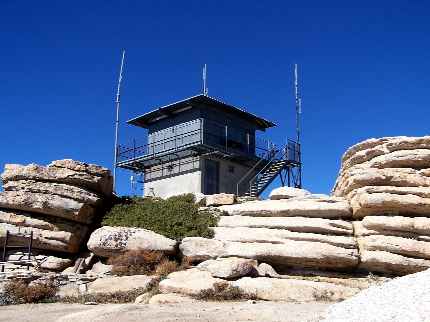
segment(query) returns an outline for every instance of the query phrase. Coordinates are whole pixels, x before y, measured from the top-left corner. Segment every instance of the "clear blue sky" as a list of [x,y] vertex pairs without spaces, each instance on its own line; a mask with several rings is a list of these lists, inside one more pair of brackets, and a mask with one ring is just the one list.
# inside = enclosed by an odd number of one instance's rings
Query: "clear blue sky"
[[[347,147],[365,138],[396,135],[424,135],[429,133],[430,71],[430,7],[422,1],[174,1],[15,1],[3,0],[0,13],[1,67],[0,75],[1,139],[0,167],[7,163],[47,163],[53,159],[72,158],[111,167],[113,155],[114,95],[121,48],[127,48],[121,116],[123,121],[153,108],[201,92],[201,65],[208,63],[209,94],[276,122],[279,126],[266,134],[276,141],[284,141],[286,136],[294,136],[294,102],[292,93],[292,65],[297,62],[301,67],[303,106],[303,132],[304,186],[314,192],[325,193],[330,191],[338,171],[341,156]],[[128,141],[134,136],[142,138],[142,131],[121,124],[121,142]],[[120,172],[118,191],[123,194],[129,192],[128,173]]]

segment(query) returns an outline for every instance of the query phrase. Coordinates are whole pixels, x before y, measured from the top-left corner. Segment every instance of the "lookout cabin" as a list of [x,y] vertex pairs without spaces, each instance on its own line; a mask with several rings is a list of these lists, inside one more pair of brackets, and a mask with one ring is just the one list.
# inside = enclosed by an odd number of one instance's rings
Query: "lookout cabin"
[[117,167],[144,174],[144,195],[165,198],[174,195],[189,193],[215,194],[223,192],[256,197],[279,175],[283,184],[301,187],[301,160],[300,145],[291,140],[279,147],[269,140],[261,138],[258,134],[276,126],[273,122],[211,97],[201,94],[156,109],[127,121],[127,123],[147,130],[147,141],[143,144],[137,144],[137,139],[129,146],[120,145],[117,149]]

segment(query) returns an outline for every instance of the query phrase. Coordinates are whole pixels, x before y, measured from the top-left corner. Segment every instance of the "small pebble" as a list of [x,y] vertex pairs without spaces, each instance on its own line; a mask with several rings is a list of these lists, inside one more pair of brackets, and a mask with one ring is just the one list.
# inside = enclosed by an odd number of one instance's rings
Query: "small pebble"
[[98,303],[96,302],[85,302],[84,305],[98,305]]

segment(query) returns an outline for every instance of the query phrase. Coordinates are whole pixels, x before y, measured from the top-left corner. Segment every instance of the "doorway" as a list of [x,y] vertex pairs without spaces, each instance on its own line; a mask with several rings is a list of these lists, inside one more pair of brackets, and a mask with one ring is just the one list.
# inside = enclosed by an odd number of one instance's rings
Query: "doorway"
[[207,160],[206,158],[205,162],[204,173],[204,194],[208,194],[207,195],[219,193],[219,162],[212,160]]

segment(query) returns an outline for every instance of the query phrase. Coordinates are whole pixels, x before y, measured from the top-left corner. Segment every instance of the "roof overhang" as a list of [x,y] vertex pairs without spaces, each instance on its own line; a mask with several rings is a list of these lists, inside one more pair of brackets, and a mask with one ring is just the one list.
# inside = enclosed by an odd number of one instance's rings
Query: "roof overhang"
[[161,120],[186,111],[202,104],[204,104],[209,107],[232,113],[242,117],[250,122],[254,123],[259,129],[263,131],[267,128],[276,126],[276,124],[263,118],[259,117],[240,108],[228,104],[211,97],[201,94],[157,108],[149,112],[135,118],[128,120],[127,123],[140,127],[147,128],[151,124]]

